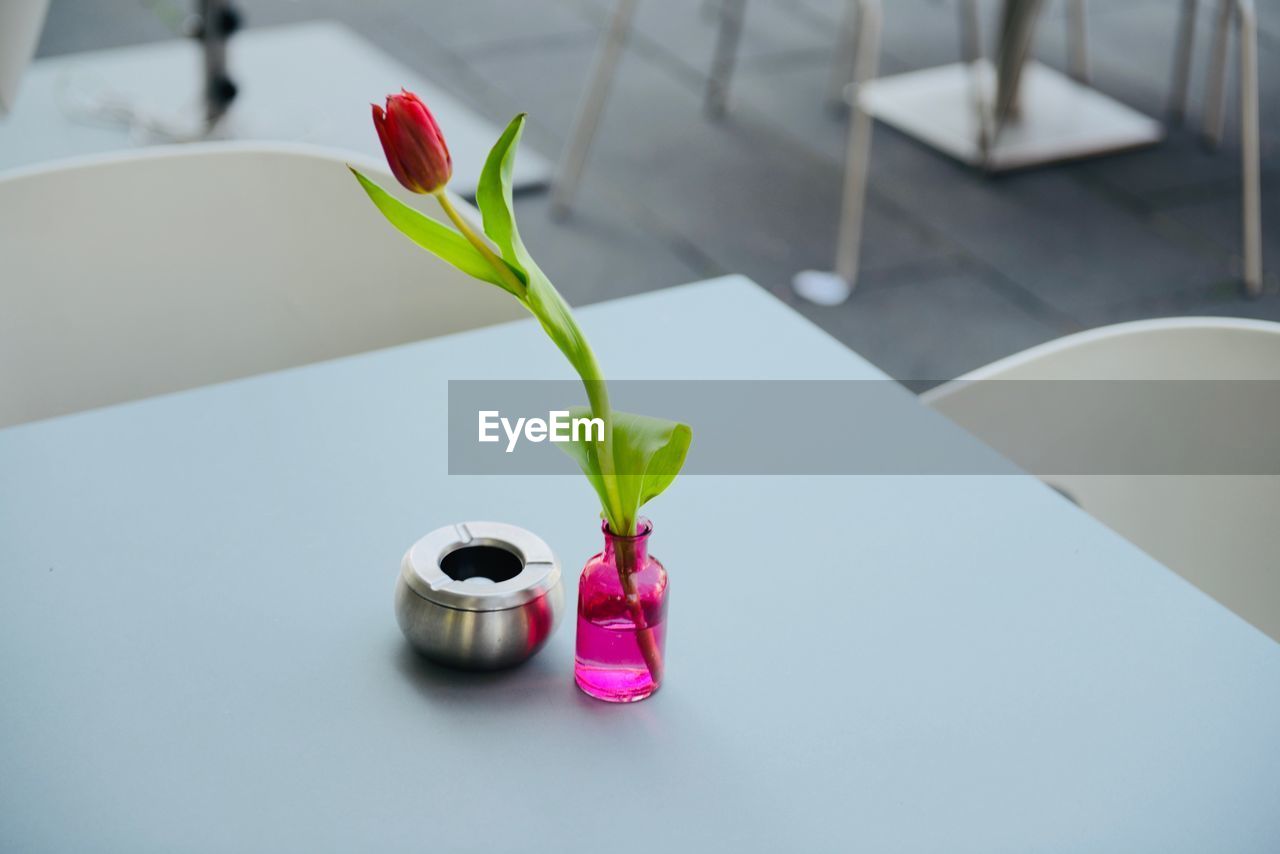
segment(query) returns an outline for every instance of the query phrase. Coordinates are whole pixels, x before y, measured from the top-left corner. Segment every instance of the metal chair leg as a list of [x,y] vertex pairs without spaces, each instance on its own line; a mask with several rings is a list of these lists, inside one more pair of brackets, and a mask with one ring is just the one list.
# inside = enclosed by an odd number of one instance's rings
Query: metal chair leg
[[1005,0],[1002,16],[1002,30],[996,53],[997,80],[992,137],[993,146],[1004,124],[1020,112],[1020,93],[1023,74],[1034,38],[1035,30],[1043,4],[1043,0]]
[[958,25],[958,30],[960,37],[960,48],[962,60],[968,63],[976,62],[982,57],[981,29],[978,0],[960,0],[958,7],[959,16]]
[[728,91],[735,62],[745,14],[745,0],[722,0],[720,11],[720,24],[711,67],[707,81],[704,98],[704,111],[709,118],[716,119],[722,118],[726,111]]
[[859,0],[859,27],[854,79],[850,95],[851,115],[843,186],[841,215],[837,235],[836,274],[847,283],[851,292],[856,285],[860,258],[860,248],[873,125],[873,118],[860,104],[860,86],[876,76],[879,58],[882,15],[880,0]]
[[637,0],[618,0],[608,28],[604,34],[590,74],[588,88],[580,104],[570,137],[559,164],[551,187],[551,211],[554,216],[562,218],[569,213],[597,129],[599,121],[630,27]]
[[1204,112],[1203,136],[1206,144],[1216,148],[1221,142],[1224,131],[1225,111],[1224,107],[1228,42],[1228,29],[1232,12],[1232,0],[1220,0],[1213,36],[1211,57],[1207,78]]
[[1067,43],[1069,58],[1069,70],[1072,77],[1079,82],[1087,84],[1090,78],[1087,41],[1086,0],[1068,0],[1067,5],[1068,20]]
[[1256,41],[1257,37],[1256,14],[1253,0],[1236,0],[1235,4],[1239,34],[1241,113],[1241,143],[1242,173],[1244,282],[1247,293],[1256,296],[1262,292],[1262,283],[1259,91]]
[[979,61],[983,60],[979,0],[960,0],[958,4],[959,17],[958,24],[961,57],[967,68],[968,96],[976,123],[977,145],[980,162],[986,162],[990,150],[989,117],[990,111],[987,104],[986,91],[987,64]]
[[873,118],[862,107],[859,100],[861,85],[873,78],[877,73],[882,17],[881,0],[849,0],[857,5],[857,35],[853,76],[848,92],[851,115],[848,135],[834,271],[804,270],[797,273],[792,280],[793,289],[801,298],[820,305],[835,306],[847,300],[857,285]]
[[846,0],[837,37],[827,92],[827,107],[833,112],[842,111],[847,106],[844,98],[846,87],[853,81],[857,39],[860,26],[859,17],[859,4],[854,0]]
[[983,170],[991,170],[991,156],[1006,125],[1018,117],[1020,110],[1022,80],[1034,38],[1035,30],[1043,5],[1043,0],[1004,0],[1000,32],[995,51],[995,89],[989,110],[980,91],[974,97],[979,100],[978,152],[980,165]]
[[1185,119],[1198,9],[1198,0],[1183,0],[1171,77],[1172,81],[1168,107],[1168,120],[1170,125],[1176,126],[1181,124]]

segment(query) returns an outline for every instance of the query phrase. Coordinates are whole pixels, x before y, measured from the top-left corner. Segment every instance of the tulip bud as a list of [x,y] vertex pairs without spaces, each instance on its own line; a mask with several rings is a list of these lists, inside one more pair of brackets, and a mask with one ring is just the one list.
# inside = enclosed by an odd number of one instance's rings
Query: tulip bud
[[392,172],[402,185],[416,193],[432,193],[443,187],[451,177],[452,161],[444,139],[434,118],[423,102],[414,94],[402,89],[401,93],[387,96],[385,113],[377,104],[373,105],[373,121]]

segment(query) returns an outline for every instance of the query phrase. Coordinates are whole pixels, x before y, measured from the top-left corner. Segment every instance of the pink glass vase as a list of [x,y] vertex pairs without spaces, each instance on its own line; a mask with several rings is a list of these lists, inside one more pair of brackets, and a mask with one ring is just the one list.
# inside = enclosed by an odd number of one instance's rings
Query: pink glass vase
[[653,528],[647,519],[640,519],[635,536],[619,536],[610,532],[607,522],[603,526],[605,550],[589,559],[580,575],[575,670],[576,683],[587,695],[610,702],[634,702],[652,695],[661,686],[664,665],[667,574],[661,563],[648,554],[648,539]]

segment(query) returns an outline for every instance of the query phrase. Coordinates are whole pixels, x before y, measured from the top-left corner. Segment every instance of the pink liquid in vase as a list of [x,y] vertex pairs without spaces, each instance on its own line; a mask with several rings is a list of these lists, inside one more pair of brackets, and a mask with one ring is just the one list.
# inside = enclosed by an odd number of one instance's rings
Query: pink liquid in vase
[[589,559],[580,578],[575,670],[575,679],[579,687],[590,696],[610,702],[634,702],[648,697],[661,686],[665,661],[665,630],[667,575],[661,563],[647,554],[647,542],[653,526],[646,520],[641,520],[635,537],[614,536],[604,524],[605,550]]

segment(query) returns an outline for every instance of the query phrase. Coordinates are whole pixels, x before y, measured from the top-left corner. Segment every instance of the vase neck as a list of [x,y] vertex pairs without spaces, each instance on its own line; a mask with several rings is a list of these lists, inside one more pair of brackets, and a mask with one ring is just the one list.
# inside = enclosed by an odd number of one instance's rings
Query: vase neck
[[605,542],[604,553],[609,560],[615,561],[620,553],[631,558],[638,564],[642,565],[647,559],[648,540],[652,530],[652,525],[648,520],[643,518],[638,521],[637,532],[634,536],[621,536],[610,531],[607,521],[602,527]]

